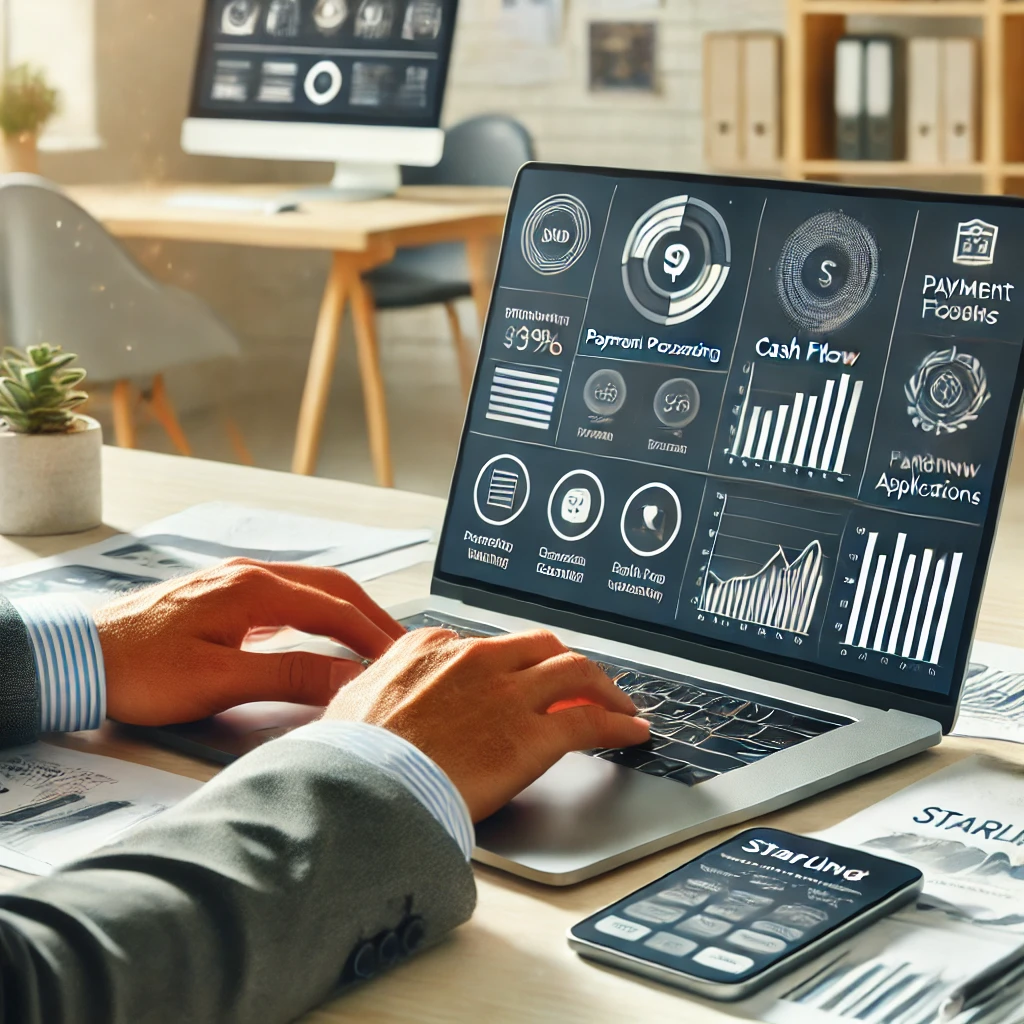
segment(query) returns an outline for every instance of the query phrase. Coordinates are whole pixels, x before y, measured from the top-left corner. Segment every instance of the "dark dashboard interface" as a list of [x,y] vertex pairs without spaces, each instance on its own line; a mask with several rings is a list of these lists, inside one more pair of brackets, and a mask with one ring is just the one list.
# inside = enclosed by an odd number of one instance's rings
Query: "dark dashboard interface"
[[1024,206],[903,193],[530,166],[521,173],[514,196],[438,563],[440,578],[606,619],[939,703],[959,692],[1020,399],[1019,367],[1024,329]]
[[456,0],[208,0],[193,102],[192,115],[267,120],[437,127],[456,15]]

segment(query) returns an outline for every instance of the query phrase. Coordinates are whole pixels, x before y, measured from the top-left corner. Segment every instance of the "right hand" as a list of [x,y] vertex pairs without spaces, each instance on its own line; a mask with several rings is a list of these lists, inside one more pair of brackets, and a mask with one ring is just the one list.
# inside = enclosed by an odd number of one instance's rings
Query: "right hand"
[[362,721],[387,728],[415,745],[441,768],[463,795],[474,821],[480,821],[501,807],[571,750],[631,746],[649,739],[649,724],[638,717],[632,701],[589,658],[568,649],[551,632],[541,631],[482,639],[462,639],[446,629],[423,629],[407,634],[357,679],[340,690],[326,711],[324,718]]

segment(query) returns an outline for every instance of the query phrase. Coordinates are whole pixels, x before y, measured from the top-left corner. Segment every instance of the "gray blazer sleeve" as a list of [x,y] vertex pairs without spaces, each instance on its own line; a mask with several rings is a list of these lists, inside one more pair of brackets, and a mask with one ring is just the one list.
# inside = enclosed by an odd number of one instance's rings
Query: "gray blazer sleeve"
[[353,755],[322,744],[285,737],[246,756],[190,798],[111,847],[55,875],[0,898],[0,1021],[22,1024],[249,1024],[291,1021],[338,990],[435,941],[470,916],[476,899],[472,873],[456,843],[401,783]]
[[25,625],[9,601],[0,594],[0,748],[31,742],[38,737],[40,721],[40,700],[31,645]]

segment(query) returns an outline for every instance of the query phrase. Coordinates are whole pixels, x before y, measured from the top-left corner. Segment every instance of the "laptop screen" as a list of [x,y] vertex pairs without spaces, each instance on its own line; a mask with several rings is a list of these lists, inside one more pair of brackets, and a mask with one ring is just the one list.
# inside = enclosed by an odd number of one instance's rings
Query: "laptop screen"
[[1005,200],[533,165],[522,171],[515,190],[438,562],[439,578],[680,638],[723,650],[940,703],[954,700],[962,681],[1020,400],[1019,368],[1024,330],[1024,206]]

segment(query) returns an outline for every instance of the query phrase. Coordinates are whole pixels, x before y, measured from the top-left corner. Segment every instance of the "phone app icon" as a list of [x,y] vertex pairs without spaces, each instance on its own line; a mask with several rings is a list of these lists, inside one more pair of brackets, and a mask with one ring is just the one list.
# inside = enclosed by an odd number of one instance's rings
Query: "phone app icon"
[[605,506],[604,488],[599,478],[589,470],[573,470],[563,476],[556,484],[550,494],[547,511],[549,525],[556,536],[565,541],[576,542],[588,536],[595,530],[602,518]]

